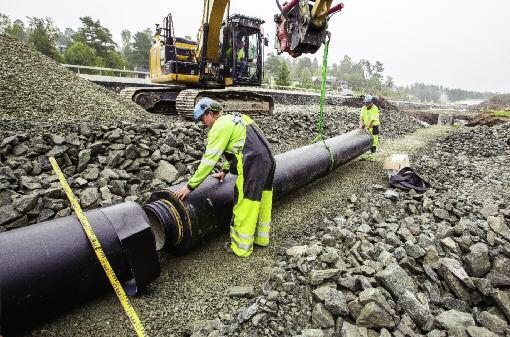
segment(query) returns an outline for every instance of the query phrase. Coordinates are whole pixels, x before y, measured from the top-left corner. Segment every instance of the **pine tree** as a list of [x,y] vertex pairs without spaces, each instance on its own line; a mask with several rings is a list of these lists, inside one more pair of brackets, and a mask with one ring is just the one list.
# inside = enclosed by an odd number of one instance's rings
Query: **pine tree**
[[290,72],[289,70],[286,62],[282,62],[282,64],[280,67],[277,75],[276,84],[280,86],[290,86]]

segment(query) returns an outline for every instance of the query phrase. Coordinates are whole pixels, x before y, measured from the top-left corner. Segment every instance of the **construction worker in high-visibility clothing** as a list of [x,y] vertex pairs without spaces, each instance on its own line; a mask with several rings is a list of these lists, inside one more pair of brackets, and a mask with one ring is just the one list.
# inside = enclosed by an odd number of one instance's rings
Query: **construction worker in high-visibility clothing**
[[199,167],[186,184],[175,193],[178,198],[183,199],[201,184],[214,168],[223,153],[227,160],[224,164],[222,172],[212,174],[222,182],[228,172],[237,175],[234,193],[234,203],[230,234],[231,241],[225,245],[226,250],[239,256],[246,257],[252,253],[254,244],[266,247],[269,243],[269,234],[270,230],[275,162],[269,143],[261,131],[249,116],[238,114],[223,114],[219,103],[209,98],[202,98],[196,105],[194,111],[194,117],[196,121],[202,121],[209,129],[207,146]]
[[371,153],[373,154],[376,152],[379,140],[380,124],[379,112],[379,108],[373,103],[373,97],[370,95],[366,95],[363,101],[364,105],[361,110],[359,122],[359,128],[363,128],[367,130],[372,136],[372,140]]

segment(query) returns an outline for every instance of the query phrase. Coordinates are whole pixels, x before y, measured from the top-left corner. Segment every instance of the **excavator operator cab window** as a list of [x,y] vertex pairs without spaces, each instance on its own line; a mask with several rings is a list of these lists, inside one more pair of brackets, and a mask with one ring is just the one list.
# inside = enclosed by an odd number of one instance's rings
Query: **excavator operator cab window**
[[240,30],[235,38],[236,42],[234,46],[235,56],[235,60],[237,75],[241,77],[250,78],[257,75],[258,60],[260,52],[259,32],[256,30],[243,29],[241,32]]

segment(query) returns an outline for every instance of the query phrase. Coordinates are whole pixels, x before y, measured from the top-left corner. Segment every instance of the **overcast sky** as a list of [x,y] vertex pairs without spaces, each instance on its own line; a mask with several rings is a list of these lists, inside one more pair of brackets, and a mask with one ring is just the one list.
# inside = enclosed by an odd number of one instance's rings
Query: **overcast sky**
[[[339,62],[346,53],[355,60],[363,58],[372,61],[380,60],[385,65],[385,75],[391,75],[397,84],[402,85],[418,82],[444,85],[450,87],[486,91],[510,92],[510,0],[488,0],[484,1],[466,0],[344,0],[345,10],[331,19],[329,29],[332,33],[329,63]],[[51,17],[62,30],[67,27],[75,29],[80,25],[79,16],[90,16],[101,21],[102,25],[110,29],[116,41],[120,43],[120,31],[126,28],[134,32],[146,28],[154,29],[154,24],[161,23],[164,16],[171,11],[174,18],[176,34],[195,36],[201,20],[202,0],[166,0],[138,1],[92,0],[82,1],[0,0],[0,12],[7,14],[12,20],[28,16]],[[274,0],[232,0],[232,13],[241,13],[266,19],[265,33],[273,40],[274,32],[273,14],[278,12]],[[321,60],[321,52],[314,55]]]

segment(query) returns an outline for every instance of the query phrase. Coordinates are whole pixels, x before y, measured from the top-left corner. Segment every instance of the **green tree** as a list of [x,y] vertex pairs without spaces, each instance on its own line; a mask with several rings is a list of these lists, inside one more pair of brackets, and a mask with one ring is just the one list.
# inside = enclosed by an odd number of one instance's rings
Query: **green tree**
[[94,50],[98,57],[96,61],[96,66],[105,66],[105,67],[121,69],[127,67],[127,62],[123,55],[115,50],[117,44],[113,41],[112,36],[109,30],[101,25],[99,20],[94,21],[91,17],[85,16],[87,17],[80,17],[80,21],[82,22],[82,27],[79,28],[77,33],[75,33],[73,37],[74,41],[82,42]]
[[266,73],[270,74],[271,75],[276,76],[276,75],[281,67],[282,61],[282,57],[280,56],[274,55],[273,53],[269,53],[264,65]]
[[93,49],[84,43],[79,41],[76,41],[69,46],[66,50],[64,55],[65,57],[65,62],[69,64],[88,66],[98,66],[98,58],[97,54],[94,49]]
[[59,35],[59,31],[57,27],[54,26],[53,21],[49,18],[41,19],[43,18],[29,17],[29,22],[28,43],[41,53],[59,62],[60,62],[64,59],[56,47]]
[[24,23],[20,20],[19,19],[14,21],[14,23],[5,29],[5,33],[21,41],[26,41],[27,39],[27,34]]
[[59,38],[58,43],[63,46],[68,47],[73,43],[73,36],[75,35],[75,31],[74,30],[70,28],[66,28],[64,32],[59,34]]
[[128,64],[132,67],[140,67],[148,70],[149,64],[149,52],[152,45],[152,34],[150,29],[146,29],[136,33],[133,38],[133,42],[131,46],[132,50],[128,58]]
[[109,30],[101,25],[99,20],[94,21],[91,17],[87,16],[85,17],[80,17],[80,21],[82,22],[82,27],[79,28],[77,33],[73,37],[75,41],[79,41],[84,43],[96,51],[97,55],[101,57],[105,57],[109,51],[115,50],[116,44],[112,39],[112,35]]
[[6,34],[11,36],[21,41],[27,41],[27,34],[26,30],[25,25],[22,20],[17,19],[12,24],[10,19],[7,15],[0,13],[0,33]]
[[132,36],[131,32],[128,30],[125,30],[121,31],[121,40],[122,38],[121,52],[125,59],[129,62],[129,58],[132,52],[132,48],[131,44]]
[[306,68],[301,71],[301,80],[300,82],[301,86],[305,87],[306,88],[310,88],[314,87],[314,84],[312,80],[312,71],[310,68]]
[[320,76],[321,74],[321,67],[319,65],[317,58],[314,58],[314,59],[312,63],[312,76]]
[[276,80],[276,84],[280,86],[289,86],[290,84],[290,73],[289,68],[287,64],[288,63],[284,61],[281,65],[278,72]]
[[298,59],[297,59],[295,64],[291,72],[293,73],[292,76],[293,79],[299,81],[299,82],[303,82],[303,74],[305,70],[307,70],[306,75],[306,76],[310,78],[309,80],[311,81],[311,77],[312,75],[311,70],[312,62],[310,58],[302,56]]
[[384,86],[390,89],[390,90],[394,89],[395,86],[393,78],[391,76],[387,76],[385,81]]
[[11,21],[9,17],[6,14],[0,13],[0,34],[2,34],[6,33],[5,30],[11,25]]
[[103,62],[105,67],[117,69],[123,69],[127,67],[127,62],[123,56],[122,55],[122,54],[114,50],[113,50],[106,52],[106,55],[102,57]]

